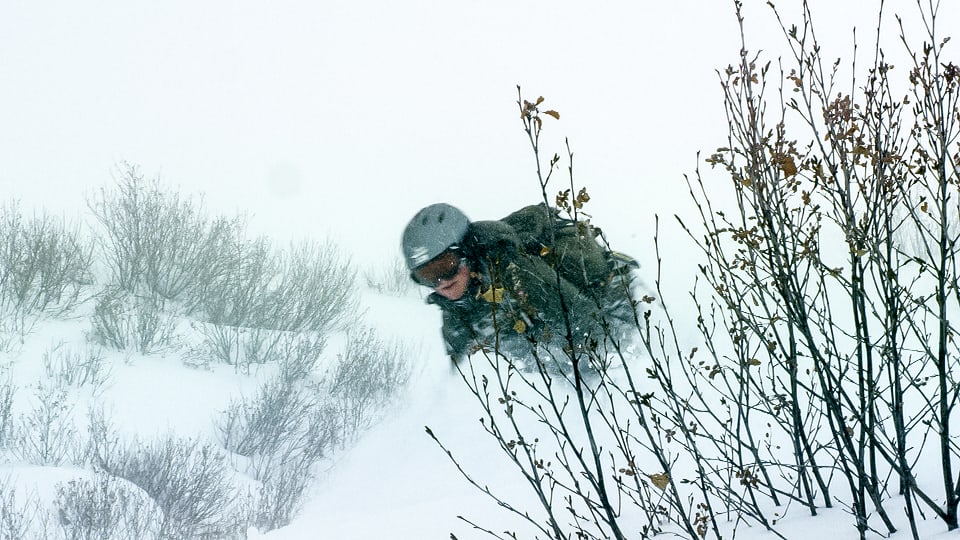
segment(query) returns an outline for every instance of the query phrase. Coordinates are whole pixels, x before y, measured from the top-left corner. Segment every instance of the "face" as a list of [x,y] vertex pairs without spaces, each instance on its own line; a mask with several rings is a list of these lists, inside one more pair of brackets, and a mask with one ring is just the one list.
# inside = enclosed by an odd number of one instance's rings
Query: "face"
[[459,300],[466,292],[469,284],[470,276],[469,268],[463,263],[453,278],[448,280],[441,280],[438,285],[434,288],[435,292],[450,300]]
[[469,270],[458,252],[452,250],[444,253],[427,263],[416,269],[413,274],[417,281],[421,284],[432,288],[440,295],[451,300],[457,300],[465,294],[469,284]]

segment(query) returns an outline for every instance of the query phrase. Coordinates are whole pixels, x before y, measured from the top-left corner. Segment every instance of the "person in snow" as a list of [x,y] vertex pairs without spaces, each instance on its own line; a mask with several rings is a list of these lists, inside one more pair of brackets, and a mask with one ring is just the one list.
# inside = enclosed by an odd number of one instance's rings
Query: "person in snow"
[[437,203],[421,209],[409,222],[402,235],[402,251],[412,279],[418,284],[433,289],[426,301],[442,309],[442,333],[448,354],[457,362],[477,350],[497,351],[514,359],[530,358],[533,354],[547,352],[555,358],[558,352],[591,345],[613,335],[611,328],[624,328],[634,321],[630,287],[631,271],[638,266],[632,258],[603,248],[596,239],[589,223],[561,218],[558,211],[543,204],[527,206],[501,220],[471,222],[464,213],[449,204]]

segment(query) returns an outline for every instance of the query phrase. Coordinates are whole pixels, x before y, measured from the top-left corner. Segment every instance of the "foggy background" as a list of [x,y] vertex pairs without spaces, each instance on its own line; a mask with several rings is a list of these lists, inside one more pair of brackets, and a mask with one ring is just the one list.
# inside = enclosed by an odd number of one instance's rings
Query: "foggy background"
[[[250,214],[252,230],[283,238],[334,236],[362,265],[398,256],[399,231],[419,207],[444,200],[462,208],[472,219],[493,219],[540,198],[533,159],[518,117],[516,85],[529,100],[542,94],[562,119],[545,123],[544,157],[565,152],[563,138],[571,140],[577,184],[586,186],[593,198],[587,209],[617,247],[649,264],[654,212],[674,231],[672,215],[690,210],[682,175],[694,172],[698,150],[707,155],[723,144],[726,128],[716,70],[737,61],[740,47],[732,1],[678,0],[668,2],[484,1],[417,0],[231,1],[8,1],[0,5],[0,195],[66,213],[85,211],[84,198],[94,189],[111,185],[122,161],[140,166],[142,173],[186,194],[204,193],[211,212]],[[863,39],[872,39],[874,2],[818,0],[813,7],[823,30],[819,38],[846,54],[853,40],[849,27],[864,12]],[[748,39],[766,50],[783,40],[765,0],[746,1]],[[563,189],[567,182],[564,159],[552,189]],[[905,0],[889,8],[915,12],[915,5]],[[795,15],[797,5],[780,7]]]

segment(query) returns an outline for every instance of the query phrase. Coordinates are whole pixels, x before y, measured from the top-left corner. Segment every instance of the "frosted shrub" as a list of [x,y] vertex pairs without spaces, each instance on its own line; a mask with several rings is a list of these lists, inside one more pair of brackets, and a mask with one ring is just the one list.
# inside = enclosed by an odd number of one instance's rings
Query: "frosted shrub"
[[234,250],[223,255],[229,261],[227,270],[205,288],[197,316],[203,320],[193,325],[203,337],[203,342],[193,356],[203,363],[205,357],[247,369],[252,365],[281,361],[295,356],[301,372],[309,370],[311,358],[322,350],[325,334],[357,315],[358,305],[352,268],[333,243],[306,242],[294,246],[285,252],[275,253],[265,238],[236,245]]
[[16,490],[13,481],[9,478],[0,479],[0,540],[21,540],[27,537],[37,519],[39,503],[35,496],[29,497],[24,501],[18,499]]
[[356,312],[357,302],[354,286],[354,271],[333,242],[305,242],[292,246],[289,250],[276,253],[265,238],[240,244],[223,256],[229,261],[227,271],[220,275],[205,289],[202,304],[202,317],[205,321],[222,326],[256,328],[296,332],[311,331],[323,333],[341,324]]
[[239,240],[229,245],[227,249],[219,255],[223,270],[204,284],[198,300],[198,318],[210,323],[227,327],[246,327],[255,326],[266,319],[264,300],[269,294],[271,284],[278,272],[278,262],[269,242],[265,237],[252,240]]
[[314,373],[320,356],[326,346],[326,337],[318,333],[302,333],[289,336],[279,354],[279,369],[280,377],[287,381],[299,381],[307,378]]
[[73,540],[140,540],[159,539],[162,520],[162,515],[159,510],[140,489],[127,482],[99,472],[94,478],[77,479],[57,486],[57,497],[55,503],[61,529],[65,538]]
[[92,329],[89,337],[93,342],[118,350],[136,351],[145,354],[161,351],[175,346],[176,324],[171,315],[162,309],[162,304],[154,297],[133,296],[119,289],[112,288],[106,290],[98,297],[92,318]]
[[349,331],[346,347],[327,376],[325,383],[331,404],[342,424],[344,442],[356,436],[377,421],[385,408],[405,387],[411,375],[411,366],[405,356],[406,352],[400,344],[382,339],[370,328]]
[[312,478],[312,467],[339,441],[343,424],[337,416],[338,412],[326,403],[321,388],[281,376],[263,385],[254,397],[233,402],[218,425],[223,445],[229,450],[240,456],[248,463],[247,472],[260,483],[260,489],[254,494],[251,520],[262,531],[286,525],[299,508],[304,491]]
[[46,214],[35,215],[31,218],[23,218],[16,202],[0,207],[0,318],[5,332],[14,332],[22,336],[30,331],[37,318],[43,315],[61,316],[70,312],[81,302],[83,289],[91,284],[92,246],[81,237],[78,228]]
[[223,269],[220,256],[243,230],[242,219],[207,218],[201,203],[189,198],[183,198],[176,192],[162,190],[158,179],[146,180],[135,166],[125,165],[115,188],[102,190],[87,203],[102,227],[101,248],[111,270],[113,283],[128,292],[151,295],[180,304],[186,311],[190,311],[200,289],[215,278]]
[[230,481],[224,455],[215,447],[194,440],[169,438],[149,444],[135,443],[119,449],[101,462],[105,472],[128,481],[137,486],[150,497],[163,512],[160,537],[172,539],[190,538],[209,539],[235,536],[242,527],[238,509],[238,491]]
[[267,531],[288,525],[302,506],[303,496],[312,478],[307,472],[312,464],[308,457],[301,454],[280,456],[267,462],[263,470],[263,480],[256,496],[251,518],[254,525],[261,531]]
[[35,465],[58,465],[64,463],[70,455],[77,450],[76,439],[76,429],[71,417],[72,410],[68,393],[64,388],[45,386],[41,384],[36,387],[36,406],[28,413],[21,416],[16,425],[12,450],[19,459]]
[[191,349],[187,357],[190,362],[200,365],[207,365],[211,360],[235,366],[244,373],[250,373],[252,367],[272,363],[278,364],[284,377],[293,380],[303,379],[313,372],[319,357],[326,345],[326,337],[316,333],[297,333],[254,328],[231,327],[206,323],[194,323],[190,325],[203,340]]
[[101,389],[110,376],[110,367],[105,361],[102,350],[98,348],[88,348],[84,351],[77,351],[64,347],[62,343],[45,352],[42,356],[45,374],[52,380],[61,386],[83,387],[90,386],[96,394]]
[[117,460],[117,456],[122,454],[123,448],[118,434],[110,421],[107,417],[102,407],[92,406],[87,410],[87,433],[81,455],[77,459],[78,464],[88,465],[97,470],[108,470],[109,465]]
[[280,256],[279,280],[267,300],[268,318],[261,323],[263,327],[291,331],[310,331],[324,333],[357,317],[358,303],[355,287],[355,271],[333,242],[303,242],[292,246]]
[[372,268],[366,268],[363,273],[364,282],[368,288],[381,294],[400,297],[408,294],[417,289],[416,284],[411,280],[409,271],[402,259],[396,258],[388,264]]
[[224,413],[218,428],[223,446],[233,453],[252,458],[262,458],[274,454],[292,442],[300,439],[307,428],[307,424],[318,404],[316,396],[295,382],[278,377],[263,384],[253,397],[241,399],[233,402]]
[[8,375],[0,377],[0,449],[6,448],[9,444],[13,429],[12,414],[13,401],[16,389]]

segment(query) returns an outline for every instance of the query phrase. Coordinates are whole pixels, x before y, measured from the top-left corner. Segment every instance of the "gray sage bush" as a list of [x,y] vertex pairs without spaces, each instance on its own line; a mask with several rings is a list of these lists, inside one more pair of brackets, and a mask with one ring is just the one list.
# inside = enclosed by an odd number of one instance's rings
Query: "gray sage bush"
[[411,372],[406,349],[398,343],[382,339],[372,329],[360,328],[348,330],[345,349],[321,377],[292,376],[290,370],[281,368],[276,376],[263,384],[254,395],[234,400],[223,413],[217,425],[221,444],[236,457],[233,464],[259,482],[252,509],[252,523],[263,531],[286,525],[300,506],[304,492],[313,477],[314,465],[338,448],[343,448],[382,417],[386,408],[406,388]]
[[198,310],[201,321],[193,325],[205,339],[193,356],[197,358],[211,357],[219,361],[240,367],[273,362],[298,354],[303,359],[315,356],[322,350],[326,333],[359,316],[354,274],[349,262],[332,242],[302,242],[282,251],[275,251],[264,238],[236,245],[234,251],[224,256],[230,266],[213,282],[208,284]]
[[[319,397],[314,390],[301,383],[280,377],[276,377],[263,383],[254,396],[233,401],[224,413],[218,427],[223,446],[231,452],[255,460],[266,459],[294,441],[300,440],[315,409],[320,406]],[[312,450],[322,454],[324,448],[318,447]]]
[[10,449],[16,457],[25,462],[36,465],[58,465],[66,463],[73,459],[78,450],[76,437],[77,430],[72,417],[73,408],[71,397],[67,389],[59,385],[50,385],[39,383],[35,389],[35,403],[29,412],[19,415],[14,425],[12,441]]
[[[818,42],[807,2],[802,2],[802,24],[780,24],[789,53],[769,63],[748,47],[740,2],[733,3],[743,38],[740,60],[719,74],[729,129],[727,143],[705,160],[734,197],[724,198],[699,171],[688,183],[699,223],[678,218],[702,256],[691,292],[694,315],[676,319],[663,291],[659,229],[655,234],[657,295],[634,299],[635,319],[644,354],[640,356],[615,339],[604,339],[581,351],[568,347],[572,373],[550,373],[535,346],[533,369],[522,369],[496,349],[479,351],[458,370],[483,411],[482,425],[534,496],[532,505],[508,500],[460,466],[468,480],[544,538],[647,538],[669,531],[689,538],[734,537],[742,526],[760,526],[781,537],[777,524],[791,508],[813,515],[837,505],[850,514],[851,529],[863,540],[873,531],[888,536],[904,525],[917,540],[919,521],[935,515],[949,531],[960,527],[960,449],[956,446],[958,349],[956,331],[960,197],[960,67],[948,58],[949,38],[938,35],[940,4],[917,2],[921,32],[918,44],[898,17],[901,62],[881,45],[885,18],[878,18],[877,43],[847,70],[829,57]],[[541,167],[538,144],[544,115],[557,115],[521,98],[521,116],[534,151],[545,202],[550,202],[546,184],[560,157]],[[516,537],[515,532],[469,524],[496,537]]]
[[57,520],[64,538],[71,540],[159,540],[162,520],[160,510],[142,490],[126,481],[103,473],[97,473],[91,478],[81,478],[57,485],[54,505],[57,513]]
[[404,261],[398,257],[387,264],[374,267],[366,267],[363,272],[363,279],[368,288],[381,294],[395,296],[404,296],[418,290],[416,283],[410,279],[409,271]]
[[165,310],[162,302],[158,297],[136,295],[117,287],[108,287],[97,295],[91,321],[91,328],[88,338],[95,343],[121,351],[134,351],[145,354],[154,353],[173,348],[177,345],[176,320],[170,312]]
[[123,479],[142,490],[156,505],[162,513],[159,529],[159,539],[214,539],[237,536],[244,527],[245,518],[242,513],[240,491],[234,483],[224,453],[214,445],[204,444],[196,440],[171,437],[147,443],[137,441],[117,446],[112,453],[100,458],[98,467],[111,476]]
[[13,409],[14,397],[18,388],[13,383],[10,375],[5,373],[0,376],[0,450],[6,449],[11,443],[11,438],[13,434]]
[[358,316],[354,273],[349,262],[333,242],[306,241],[291,245],[287,250],[274,250],[264,238],[237,245],[234,252],[226,255],[230,267],[211,285],[203,298],[202,315],[207,322],[230,327],[245,327],[294,332],[315,332],[324,333],[343,324],[351,318]]
[[46,376],[58,386],[79,388],[90,387],[96,395],[100,392],[110,376],[111,367],[106,361],[102,350],[97,347],[89,347],[82,351],[72,350],[62,342],[42,353],[42,359]]
[[201,201],[182,196],[175,191],[163,189],[158,179],[146,179],[136,166],[124,164],[115,186],[109,189],[105,188],[89,199],[88,206],[100,225],[99,246],[110,272],[112,285],[131,294],[155,298],[188,313],[194,309],[200,291],[225,269],[220,259],[242,235],[245,226],[240,218],[208,218]]
[[301,347],[303,340],[291,334],[312,334],[317,349],[326,333],[358,315],[354,272],[349,261],[332,242],[303,241],[278,250],[265,238],[247,238],[245,221],[241,218],[207,217],[202,203],[162,187],[158,179],[147,180],[135,166],[125,165],[115,187],[102,190],[87,203],[100,225],[100,248],[111,274],[111,282],[98,298],[93,321],[92,339],[113,348],[152,352],[166,347],[173,341],[171,316],[188,316],[204,341],[192,350],[191,360],[202,365],[212,360],[248,369],[252,365],[271,363],[287,355],[289,347]]
[[339,430],[342,425],[334,410],[326,404],[323,389],[314,384],[288,378],[281,374],[263,384],[254,396],[233,401],[217,423],[221,444],[235,456],[234,465],[259,483],[250,506],[251,523],[261,530],[270,530],[287,524],[301,505],[304,492],[312,479],[314,465],[332,450],[342,435]]
[[92,244],[82,236],[77,226],[68,224],[65,220],[43,213],[24,217],[16,201],[0,206],[0,326],[0,333],[24,337],[41,316],[60,316],[70,313],[84,300],[84,292],[92,283]]
[[10,477],[0,479],[0,540],[20,540],[31,537],[40,513],[40,502],[35,496],[22,500],[18,499],[17,492],[14,488],[14,483]]
[[330,406],[341,424],[341,436],[339,440],[346,444],[358,436],[381,418],[388,406],[394,402],[407,386],[413,371],[408,356],[409,352],[401,343],[382,338],[371,328],[356,327],[348,331],[345,348],[333,366],[326,372],[323,386],[327,393]]
[[305,493],[314,477],[304,472],[313,468],[314,462],[310,456],[292,450],[272,457],[263,464],[261,471],[262,480],[255,496],[250,518],[253,525],[260,531],[267,531],[288,525],[302,507]]

